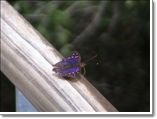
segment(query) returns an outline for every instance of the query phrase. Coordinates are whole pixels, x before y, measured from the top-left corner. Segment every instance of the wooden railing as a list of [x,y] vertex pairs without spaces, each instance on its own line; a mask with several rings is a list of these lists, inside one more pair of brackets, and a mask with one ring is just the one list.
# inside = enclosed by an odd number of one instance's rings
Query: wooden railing
[[11,6],[5,1],[1,1],[1,70],[8,78],[26,97],[35,107],[39,111],[44,111],[48,112],[52,111],[56,111],[63,112],[61,111],[78,112],[114,112],[118,111],[106,100],[106,98],[101,95],[98,90],[91,85],[82,75],[80,79],[75,79],[74,81],[68,80],[63,79],[56,76],[52,70],[52,65],[61,60],[62,57],[56,49],[46,40],[44,38],[41,34],[37,31]]

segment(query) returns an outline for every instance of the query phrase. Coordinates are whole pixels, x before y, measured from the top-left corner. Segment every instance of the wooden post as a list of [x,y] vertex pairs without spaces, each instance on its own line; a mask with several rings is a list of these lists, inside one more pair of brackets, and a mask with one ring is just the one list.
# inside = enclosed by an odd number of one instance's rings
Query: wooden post
[[1,1],[1,70],[9,79],[27,98],[36,108],[39,111],[44,111],[49,112],[54,111],[65,112],[63,111],[74,112],[100,112],[98,111],[104,112],[117,111],[99,92],[96,88],[94,88],[82,75],[80,79],[74,79],[77,81],[72,81],[63,79],[56,76],[52,70],[53,66],[52,65],[61,60],[61,56],[50,43],[41,36],[41,34],[37,31],[12,7],[5,1]]

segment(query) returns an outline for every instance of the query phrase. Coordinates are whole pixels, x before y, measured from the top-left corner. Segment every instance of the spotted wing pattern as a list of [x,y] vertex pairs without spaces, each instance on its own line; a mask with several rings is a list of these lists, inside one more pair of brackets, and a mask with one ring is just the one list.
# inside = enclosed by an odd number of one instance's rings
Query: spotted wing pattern
[[52,66],[54,66],[53,71],[59,74],[59,76],[66,77],[74,77],[76,76],[78,72],[80,72],[81,69],[79,63],[80,65],[81,58],[78,52],[74,52],[72,55],[66,58],[59,62],[54,65]]

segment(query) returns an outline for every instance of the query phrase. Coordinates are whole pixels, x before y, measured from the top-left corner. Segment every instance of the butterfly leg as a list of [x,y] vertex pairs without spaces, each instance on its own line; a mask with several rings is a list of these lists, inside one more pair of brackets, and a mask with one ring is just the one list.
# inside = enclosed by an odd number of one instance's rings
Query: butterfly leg
[[75,79],[76,77],[75,73],[72,73],[72,75]]
[[86,73],[85,67],[83,67],[83,75],[87,74]]

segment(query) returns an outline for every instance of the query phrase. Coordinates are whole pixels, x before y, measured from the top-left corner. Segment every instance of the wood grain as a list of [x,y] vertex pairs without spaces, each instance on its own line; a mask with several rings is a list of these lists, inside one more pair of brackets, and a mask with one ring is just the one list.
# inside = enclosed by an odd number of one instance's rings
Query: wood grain
[[76,79],[73,81],[62,79],[56,76],[52,70],[53,66],[52,65],[61,60],[62,57],[56,49],[37,31],[12,7],[5,1],[1,1],[1,70],[9,79],[26,97],[36,108],[39,111],[50,112],[54,111],[63,112],[111,112],[118,112],[106,99],[106,98],[101,95],[98,90],[91,85],[82,75],[80,79]]

